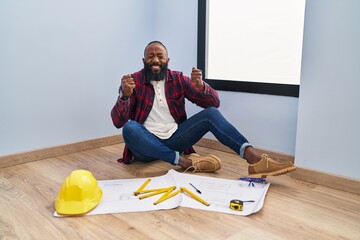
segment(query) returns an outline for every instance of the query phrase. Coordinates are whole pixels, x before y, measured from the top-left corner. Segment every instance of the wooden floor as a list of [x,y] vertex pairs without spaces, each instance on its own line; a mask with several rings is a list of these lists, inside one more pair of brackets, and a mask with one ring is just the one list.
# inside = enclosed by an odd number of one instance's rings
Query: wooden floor
[[[58,218],[53,217],[55,199],[62,183],[68,174],[75,169],[89,169],[97,179],[101,180],[159,176],[165,174],[169,168],[179,169],[161,161],[157,161],[149,164],[134,163],[129,165],[118,164],[116,160],[122,152],[123,143],[110,146],[56,157],[0,169],[0,239],[248,239],[360,239],[360,199],[359,195],[293,179],[286,175],[275,177],[271,177],[267,179],[271,184],[265,200],[264,206],[260,212],[246,217],[192,209],[182,207],[171,210],[163,210],[150,212],[97,215],[82,217]],[[195,147],[198,153],[203,154],[211,153],[220,157],[224,163],[223,169],[215,173],[197,174],[208,176],[230,179],[236,179],[247,175],[246,163],[234,154],[221,152],[200,147]]]

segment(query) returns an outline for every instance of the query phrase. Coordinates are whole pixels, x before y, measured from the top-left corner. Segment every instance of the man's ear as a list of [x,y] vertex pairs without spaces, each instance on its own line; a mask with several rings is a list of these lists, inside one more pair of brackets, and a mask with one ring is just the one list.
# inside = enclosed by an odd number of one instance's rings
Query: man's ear
[[170,61],[170,58],[168,58],[167,63],[171,62]]
[[145,58],[142,58],[143,63],[145,64]]

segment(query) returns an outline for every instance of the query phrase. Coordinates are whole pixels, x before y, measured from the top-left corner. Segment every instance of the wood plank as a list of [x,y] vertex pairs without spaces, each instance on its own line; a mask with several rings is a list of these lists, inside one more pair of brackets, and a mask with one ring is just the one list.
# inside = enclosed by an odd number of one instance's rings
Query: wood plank
[[[155,161],[147,164],[138,162],[128,165],[121,164],[116,161],[121,154],[124,143],[92,149],[4,168],[0,168],[0,239],[186,239],[360,239],[360,195],[292,178],[289,174],[276,177],[266,178],[271,184],[262,210],[255,214],[245,217],[182,207],[175,209],[133,213],[123,213],[77,217],[57,218],[53,217],[54,203],[62,182],[71,171],[81,168],[90,170],[98,180],[159,176],[171,169],[180,170],[176,167],[162,161]],[[247,165],[245,161],[235,154],[207,148],[196,146],[196,151],[203,155],[210,154],[216,155],[223,160],[223,168],[215,173],[195,173],[199,175],[230,179],[237,179],[247,173]]]

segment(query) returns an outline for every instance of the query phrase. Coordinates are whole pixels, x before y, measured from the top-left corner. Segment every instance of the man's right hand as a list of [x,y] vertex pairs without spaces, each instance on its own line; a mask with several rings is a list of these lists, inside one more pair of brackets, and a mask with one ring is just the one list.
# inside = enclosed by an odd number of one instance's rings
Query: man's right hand
[[132,94],[135,87],[135,83],[133,77],[132,79],[131,74],[129,74],[124,76],[123,76],[121,80],[121,87],[123,94],[123,96],[130,97]]

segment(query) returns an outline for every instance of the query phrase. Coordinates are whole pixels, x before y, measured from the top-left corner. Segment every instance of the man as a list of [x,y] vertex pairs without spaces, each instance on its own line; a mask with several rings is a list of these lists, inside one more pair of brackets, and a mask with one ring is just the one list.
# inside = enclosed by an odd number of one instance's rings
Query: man
[[[111,112],[111,116],[114,124],[118,128],[123,127],[123,136],[125,143],[123,157],[120,161],[127,164],[134,160],[145,162],[160,159],[174,165],[178,165],[187,170],[210,172],[219,170],[222,164],[221,160],[214,155],[210,155],[205,157],[197,155],[192,147],[197,142],[208,132],[212,133],[220,142],[229,147],[249,163],[249,177],[265,177],[269,175],[280,175],[296,169],[292,163],[279,163],[273,160],[266,155],[259,155],[243,135],[225,119],[218,109],[220,102],[217,92],[202,80],[202,70],[192,68],[191,78],[185,76],[180,72],[168,69],[169,58],[166,47],[160,41],[152,41],[145,47],[143,60],[144,68],[138,72],[123,76],[119,90],[119,96]],[[185,110],[185,98],[203,108],[203,110],[188,119]]]

